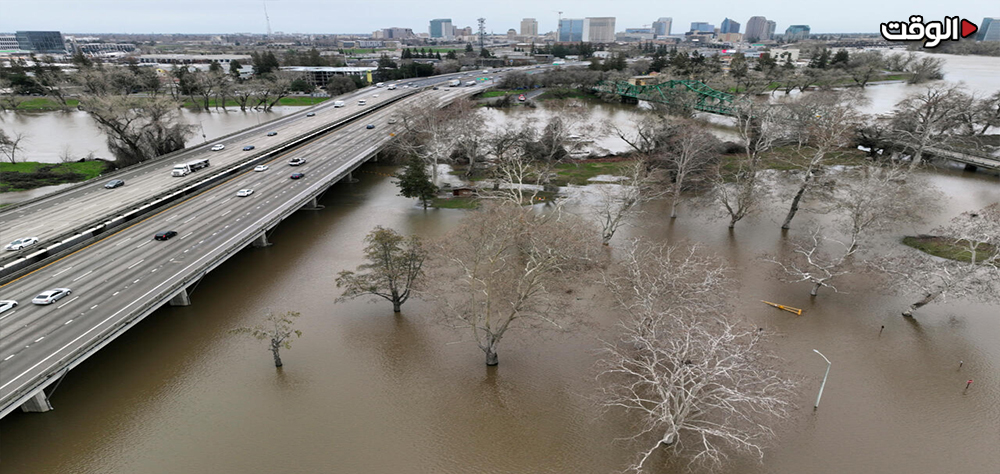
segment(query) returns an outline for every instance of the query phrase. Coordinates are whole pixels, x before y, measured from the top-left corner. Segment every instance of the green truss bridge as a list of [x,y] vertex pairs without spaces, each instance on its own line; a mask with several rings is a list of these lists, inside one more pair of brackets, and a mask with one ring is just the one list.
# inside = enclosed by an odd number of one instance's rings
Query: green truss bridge
[[593,90],[600,92],[614,94],[639,100],[669,104],[676,101],[679,94],[683,91],[695,92],[697,98],[692,108],[700,111],[731,116],[735,114],[733,104],[736,99],[734,95],[718,91],[699,81],[689,80],[670,80],[665,82],[653,85],[637,85],[624,81],[609,82],[601,81],[594,86]]

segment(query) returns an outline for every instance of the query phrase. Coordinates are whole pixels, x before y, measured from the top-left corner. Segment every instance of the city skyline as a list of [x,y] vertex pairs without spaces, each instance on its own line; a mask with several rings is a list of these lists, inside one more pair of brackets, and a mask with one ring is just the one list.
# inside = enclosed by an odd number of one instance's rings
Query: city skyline
[[[744,24],[753,16],[763,16],[778,23],[779,32],[793,24],[810,25],[812,33],[877,33],[880,22],[905,20],[912,14],[931,19],[957,15],[975,22],[1000,15],[1000,7],[992,0],[971,0],[958,7],[927,0],[906,1],[896,0],[880,4],[851,0],[800,8],[800,4],[782,0],[757,4],[726,0],[659,6],[647,1],[624,0],[612,4],[590,0],[570,2],[510,0],[501,4],[464,4],[434,0],[418,3],[395,0],[372,0],[362,3],[341,1],[289,0],[271,0],[266,3],[272,32],[319,34],[368,34],[379,29],[391,27],[411,28],[415,32],[426,32],[429,21],[435,18],[451,18],[456,27],[475,26],[477,18],[485,16],[487,32],[503,34],[510,28],[518,30],[522,18],[537,18],[539,34],[555,31],[560,10],[563,18],[616,17],[616,31],[650,25],[660,17],[671,17],[676,26],[702,22],[718,25],[727,17]],[[200,34],[267,33],[267,25],[262,0],[198,1],[180,0],[169,3],[153,0],[36,0],[32,2],[8,2],[0,19],[0,32],[23,30],[57,30],[65,33]],[[675,25],[673,34],[681,33]]]

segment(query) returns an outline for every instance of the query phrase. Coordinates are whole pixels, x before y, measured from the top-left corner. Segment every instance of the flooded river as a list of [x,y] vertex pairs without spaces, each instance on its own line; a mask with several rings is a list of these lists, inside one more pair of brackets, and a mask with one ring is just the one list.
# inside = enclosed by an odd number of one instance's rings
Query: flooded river
[[[617,316],[607,301],[580,300],[574,306],[570,331],[511,332],[501,346],[499,368],[485,368],[482,353],[466,334],[430,322],[435,308],[415,298],[404,305],[402,316],[393,316],[389,303],[360,300],[334,305],[336,272],[362,264],[363,238],[376,224],[434,239],[455,226],[465,210],[423,210],[401,196],[391,181],[392,168],[368,164],[356,175],[361,182],[336,185],[323,197],[324,211],[301,211],[278,227],[268,248],[246,250],[207,276],[194,290],[191,307],[162,309],[69,374],[50,398],[56,410],[43,414],[14,413],[0,421],[0,471],[7,473],[231,473],[264,472],[411,473],[607,473],[625,468],[636,448],[614,439],[629,435],[629,423],[614,411],[603,415],[593,404],[595,351],[601,337],[611,337]],[[1000,313],[999,307],[960,301],[928,305],[911,321],[898,315],[909,299],[890,295],[863,275],[846,275],[841,294],[824,291],[813,301],[806,285],[781,284],[759,257],[784,245],[779,225],[787,204],[773,199],[761,215],[740,222],[732,233],[709,213],[685,206],[676,221],[667,220],[666,203],[651,203],[642,219],[616,236],[611,251],[633,236],[664,242],[693,241],[729,260],[741,283],[734,303],[740,314],[778,336],[775,349],[805,381],[794,420],[782,429],[762,465],[740,459],[729,472],[745,474],[940,473],[997,473],[1000,462]],[[879,245],[890,249],[902,235],[927,231],[958,213],[1000,201],[998,177],[950,170],[929,170],[926,178],[947,196],[940,211],[929,214],[925,224],[896,227]],[[285,367],[276,372],[264,343],[228,335],[229,328],[256,323],[266,310],[302,312],[296,327],[304,332],[282,355]],[[829,357],[832,367],[819,410],[811,410],[826,365],[813,348]],[[760,304],[764,299],[806,309],[799,317]],[[800,235],[811,215],[808,203],[788,236]],[[584,198],[567,203],[573,212],[585,213]],[[976,383],[963,394],[966,379]]]

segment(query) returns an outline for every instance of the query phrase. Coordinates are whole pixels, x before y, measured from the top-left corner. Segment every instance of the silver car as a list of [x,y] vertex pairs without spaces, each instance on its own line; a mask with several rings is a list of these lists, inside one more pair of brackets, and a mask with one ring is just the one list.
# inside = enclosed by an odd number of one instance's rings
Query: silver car
[[11,300],[0,300],[0,314],[14,308],[18,305],[17,301]]
[[32,303],[39,305],[46,305],[51,304],[68,295],[71,294],[71,290],[67,288],[56,288],[41,293],[32,300]]
[[11,242],[5,246],[5,249],[9,251],[17,251],[36,244],[38,241],[38,237],[25,237]]

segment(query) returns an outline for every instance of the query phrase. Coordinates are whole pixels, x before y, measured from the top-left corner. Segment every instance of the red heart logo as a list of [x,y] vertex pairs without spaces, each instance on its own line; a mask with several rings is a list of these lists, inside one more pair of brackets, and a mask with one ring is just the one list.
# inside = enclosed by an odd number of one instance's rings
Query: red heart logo
[[965,19],[961,19],[961,37],[965,38],[975,33],[978,29],[977,25]]

